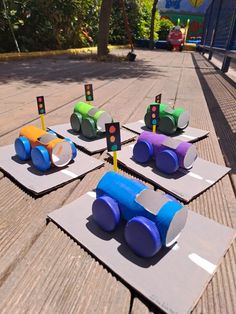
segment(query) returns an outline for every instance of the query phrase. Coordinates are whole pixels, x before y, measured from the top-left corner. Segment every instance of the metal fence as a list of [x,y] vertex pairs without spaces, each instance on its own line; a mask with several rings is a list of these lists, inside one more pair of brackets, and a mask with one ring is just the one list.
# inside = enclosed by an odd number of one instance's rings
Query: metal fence
[[227,72],[229,68],[231,59],[236,57],[236,0],[213,0],[211,4],[208,8],[205,15],[204,24],[204,31],[202,40],[202,44],[200,46],[202,53],[209,51],[208,59],[211,60],[213,53],[216,52],[220,53],[224,55],[221,71]]

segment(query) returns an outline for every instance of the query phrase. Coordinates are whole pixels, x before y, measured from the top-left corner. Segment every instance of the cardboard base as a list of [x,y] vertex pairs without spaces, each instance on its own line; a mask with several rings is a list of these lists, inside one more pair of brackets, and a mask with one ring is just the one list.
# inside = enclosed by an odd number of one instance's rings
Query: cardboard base
[[57,187],[65,184],[84,175],[89,172],[93,170],[102,166],[105,163],[81,152],[77,152],[77,157],[70,164],[63,168],[58,168],[54,167],[45,172],[41,172],[36,169],[33,165],[31,161],[22,161],[16,156],[15,152],[14,145],[9,145],[7,146],[0,147],[0,167],[4,172],[8,174],[26,188],[32,192],[37,195],[43,194]]
[[[171,136],[169,136],[182,141],[189,142],[194,142],[198,140],[207,136],[209,132],[204,130],[199,129],[190,127],[189,126],[181,132],[175,134]],[[146,127],[144,122],[143,120],[139,120],[139,121],[123,125],[123,127],[124,127],[138,134],[140,134],[144,131],[152,131]],[[160,132],[156,131],[158,132],[156,133],[162,133]]]
[[111,233],[107,233],[101,230],[92,219],[92,204],[95,198],[95,192],[89,192],[77,200],[49,214],[48,218],[52,220],[71,236],[85,247],[94,255],[118,275],[126,282],[160,308],[169,313],[178,313],[182,314],[189,313],[196,304],[228,248],[235,234],[235,230],[226,227],[193,212],[189,211],[186,225],[179,239],[177,244],[168,249],[163,249],[154,257],[150,259],[146,259],[138,257],[129,249],[124,241],[124,224],[121,224],[118,229]]
[[[107,148],[107,145],[105,135],[102,138],[92,139],[91,140],[86,138],[82,135],[80,134],[76,134],[71,128],[70,124],[68,123],[66,124],[50,126],[49,128],[60,136],[61,136],[65,138],[70,138],[76,146],[84,148],[87,152],[94,153],[98,152],[103,151]],[[137,136],[132,133],[128,131],[124,130],[121,129],[121,143],[125,143],[135,138]]]
[[121,151],[118,152],[118,161],[129,169],[156,185],[160,186],[161,188],[174,195],[178,198],[186,202],[188,202],[195,197],[200,194],[214,184],[225,175],[230,171],[230,168],[218,165],[207,161],[200,158],[197,158],[193,166],[189,171],[182,169],[174,174],[168,175],[161,172],[156,169],[154,161],[144,165],[136,163],[132,158],[133,152],[133,145],[128,145],[130,146],[123,147]]

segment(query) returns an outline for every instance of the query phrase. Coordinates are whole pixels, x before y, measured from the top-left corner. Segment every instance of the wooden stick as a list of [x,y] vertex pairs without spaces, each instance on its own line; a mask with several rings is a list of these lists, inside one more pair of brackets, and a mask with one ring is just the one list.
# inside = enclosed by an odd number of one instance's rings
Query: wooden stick
[[46,127],[45,123],[44,114],[42,114],[40,115],[42,128],[45,132],[46,131]]
[[114,151],[113,154],[113,163],[114,171],[117,172],[118,172],[117,156],[117,151]]

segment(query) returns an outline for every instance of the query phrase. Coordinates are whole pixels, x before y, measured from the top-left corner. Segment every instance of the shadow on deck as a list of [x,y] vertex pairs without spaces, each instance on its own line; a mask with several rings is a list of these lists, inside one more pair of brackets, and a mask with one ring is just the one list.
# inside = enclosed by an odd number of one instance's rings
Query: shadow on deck
[[236,180],[235,176],[236,172],[236,83],[228,79],[217,68],[201,69],[198,64],[204,59],[200,54],[192,54],[192,57],[201,86],[205,97],[218,139],[226,164],[228,167],[232,168],[231,173],[231,177],[234,190],[236,193]]

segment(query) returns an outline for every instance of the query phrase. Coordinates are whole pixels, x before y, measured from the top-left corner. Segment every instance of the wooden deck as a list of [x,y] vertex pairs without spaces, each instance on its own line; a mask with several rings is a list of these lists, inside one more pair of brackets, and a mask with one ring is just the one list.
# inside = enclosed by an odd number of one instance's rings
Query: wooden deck
[[[199,155],[207,160],[232,167],[232,172],[188,205],[189,209],[211,218],[230,227],[236,227],[236,204],[235,200],[236,174],[236,95],[235,88],[201,55],[191,52],[177,52],[141,51],[137,52],[137,61],[133,63],[100,63],[65,57],[57,57],[7,62],[0,63],[0,146],[13,143],[21,126],[31,123],[39,125],[36,109],[35,96],[45,95],[47,112],[46,121],[47,125],[68,122],[75,101],[83,99],[84,89],[83,84],[87,82],[93,83],[95,96],[95,104],[109,111],[121,123],[136,121],[142,118],[146,107],[157,93],[162,93],[164,102],[185,106],[191,112],[191,126],[209,130],[209,137],[196,143]],[[113,167],[107,161],[104,167],[86,175],[83,179],[74,181],[42,197],[34,198],[0,172],[0,313],[141,313],[158,312],[160,311],[127,286],[52,223],[46,224],[46,217],[48,213],[74,200],[86,192],[94,188],[102,174]],[[234,242],[192,313],[235,313],[236,303],[236,243]],[[100,159],[105,159],[106,153],[94,155]]]

